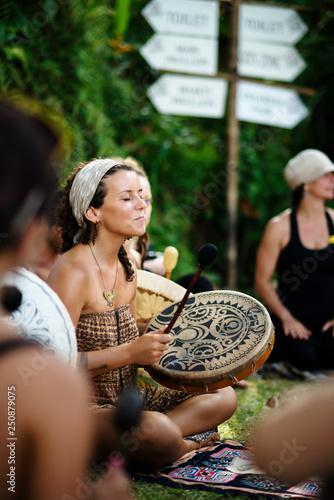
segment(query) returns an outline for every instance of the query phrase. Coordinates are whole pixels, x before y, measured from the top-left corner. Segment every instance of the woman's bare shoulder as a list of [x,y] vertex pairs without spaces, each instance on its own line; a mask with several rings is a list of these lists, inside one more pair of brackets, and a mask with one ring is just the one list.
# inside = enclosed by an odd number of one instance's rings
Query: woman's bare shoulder
[[52,282],[59,279],[70,279],[71,281],[74,279],[82,280],[87,279],[89,272],[90,266],[87,265],[87,253],[85,248],[82,249],[83,245],[79,245],[69,250],[58,258],[51,271],[48,278],[48,282]]
[[290,219],[291,209],[287,209],[285,210],[268,221],[266,228],[267,231],[284,232],[288,231],[290,226]]

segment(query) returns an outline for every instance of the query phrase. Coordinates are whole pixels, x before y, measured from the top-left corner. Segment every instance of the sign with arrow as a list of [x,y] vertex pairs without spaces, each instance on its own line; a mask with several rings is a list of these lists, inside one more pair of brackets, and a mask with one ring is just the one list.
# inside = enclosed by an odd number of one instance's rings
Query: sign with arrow
[[287,7],[265,6],[251,5],[241,4],[239,10],[239,30],[238,35],[240,40],[244,38],[250,40],[261,42],[269,42],[279,44],[283,44],[294,45],[303,37],[308,30],[307,26],[296,11]]
[[152,102],[160,113],[178,115],[203,117],[220,118],[224,116],[227,91],[227,81],[223,79],[164,74],[148,89],[148,94]]
[[236,102],[236,115],[239,120],[248,122],[268,125],[291,129],[295,127],[298,123],[308,115],[308,110],[294,90],[250,82],[240,81],[237,83]]
[[154,30],[159,33],[163,33],[187,35],[201,37],[217,38],[219,33],[219,2],[215,0],[152,0],[142,11],[143,15]]
[[239,44],[237,70],[238,74],[245,76],[263,78],[271,80],[275,80],[289,82],[293,81],[307,66],[295,48],[285,45],[278,45],[259,43],[242,39]]
[[192,73],[209,75],[213,75],[217,73],[218,61],[218,39],[200,39],[192,37],[171,36],[167,35],[155,34],[150,39],[140,50],[141,54],[152,68],[160,70],[178,71],[186,73]]

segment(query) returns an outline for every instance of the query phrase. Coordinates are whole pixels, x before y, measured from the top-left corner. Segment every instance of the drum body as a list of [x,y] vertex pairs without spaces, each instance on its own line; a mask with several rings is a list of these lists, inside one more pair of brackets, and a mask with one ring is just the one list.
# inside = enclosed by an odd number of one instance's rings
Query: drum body
[[[274,339],[274,328],[269,314],[265,307],[257,300],[241,292],[227,291],[211,291],[194,295],[187,300],[186,304],[170,333],[172,339],[167,350],[156,364],[149,366],[147,370],[154,379],[163,385],[171,388],[193,392],[204,392],[231,385],[255,372],[265,361],[272,351]],[[146,332],[152,332],[161,328],[170,322],[178,307],[179,301],[164,309],[149,322]]]
[[74,325],[66,308],[56,293],[41,279],[33,273],[23,268],[19,268],[5,274],[2,280],[2,285],[15,286],[22,292],[22,302],[18,309],[3,319],[20,335],[41,344],[48,353],[55,354],[68,364],[75,367],[77,359],[77,343]]
[[181,301],[187,289],[157,274],[142,270],[137,270],[137,282],[136,309],[137,319],[147,320],[152,318],[163,309],[177,301]]

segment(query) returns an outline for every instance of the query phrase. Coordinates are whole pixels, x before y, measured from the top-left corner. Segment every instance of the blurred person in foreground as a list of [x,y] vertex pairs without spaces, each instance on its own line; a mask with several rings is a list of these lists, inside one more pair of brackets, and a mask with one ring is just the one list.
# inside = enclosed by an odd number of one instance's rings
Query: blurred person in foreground
[[[324,205],[334,197],[334,165],[328,157],[319,150],[308,149],[301,152],[289,161],[284,170],[284,177],[292,192],[292,200],[291,207],[270,220],[266,227],[258,251],[255,276],[255,288],[260,297],[271,313],[275,329],[275,345],[269,362],[284,361],[303,371],[313,371],[334,370],[334,339],[333,335],[334,315],[334,211]],[[277,275],[277,290],[273,286],[272,281],[275,271]]]
[[333,432],[334,408],[334,383],[333,379],[323,383],[318,383],[310,387],[306,387],[302,394],[296,399],[284,402],[279,408],[270,413],[270,417],[258,424],[255,429],[252,441],[254,446],[257,463],[271,476],[281,481],[295,484],[300,481],[314,478],[325,482],[321,498],[323,500],[333,500],[334,496],[334,436]]
[[[1,499],[40,500],[58,500],[62,498],[78,498],[80,488],[84,487],[91,492],[89,498],[99,500],[110,498],[112,492],[123,500],[129,500],[128,487],[123,478],[111,470],[97,487],[87,485],[85,481],[86,470],[92,457],[94,430],[88,411],[88,393],[86,382],[81,374],[57,359],[47,354],[36,344],[20,338],[0,320],[0,425],[2,432],[0,443],[0,483]],[[11,266],[28,265],[34,259],[38,239],[41,233],[43,215],[48,197],[52,194],[56,186],[56,179],[52,163],[56,158],[58,139],[44,122],[4,101],[0,101],[0,278]],[[0,300],[0,317],[8,312]],[[0,299],[4,292],[0,288]]]

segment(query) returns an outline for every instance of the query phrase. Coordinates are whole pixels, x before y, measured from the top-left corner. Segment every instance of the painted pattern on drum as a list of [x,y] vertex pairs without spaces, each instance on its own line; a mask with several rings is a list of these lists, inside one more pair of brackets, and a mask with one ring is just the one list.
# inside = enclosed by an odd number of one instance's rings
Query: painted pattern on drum
[[[261,342],[268,325],[263,314],[263,310],[258,306],[254,304],[254,300],[243,296],[241,305],[240,300],[236,301],[235,294],[224,293],[224,303],[220,294],[211,293],[207,295],[201,294],[199,306],[195,297],[188,300],[185,307],[171,332],[173,339],[168,350],[161,358],[159,362],[160,367],[175,371],[208,371],[232,364],[252,353]],[[175,313],[179,303],[176,303],[167,308],[150,323],[149,330],[153,331],[168,323]]]
[[19,335],[26,337],[42,345],[45,350],[51,354],[57,354],[67,363],[75,367],[77,359],[77,344],[74,325],[68,312],[56,293],[42,280],[36,275],[24,268],[19,268],[5,274],[1,282],[8,285],[16,286],[22,292],[22,302],[18,309],[3,319],[16,330]]

